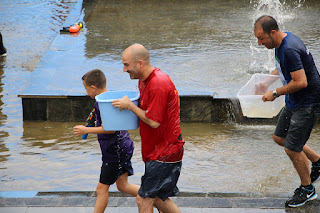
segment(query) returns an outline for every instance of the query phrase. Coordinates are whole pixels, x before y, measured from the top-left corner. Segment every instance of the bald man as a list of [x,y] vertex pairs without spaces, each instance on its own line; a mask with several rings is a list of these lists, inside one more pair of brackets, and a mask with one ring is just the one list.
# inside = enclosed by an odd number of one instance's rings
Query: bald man
[[[317,194],[313,185],[320,177],[320,156],[306,144],[312,130],[317,120],[317,113],[320,103],[320,76],[312,57],[311,53],[299,38],[290,32],[284,32],[280,30],[276,21],[272,16],[262,16],[256,20],[254,27],[254,33],[259,45],[263,45],[269,49],[275,49],[276,68],[272,74],[279,75],[284,85],[274,90],[267,91],[262,98],[263,101],[273,101],[281,95],[285,95],[285,106],[282,110],[272,139],[278,144],[285,147],[285,151],[291,160],[300,178],[301,182],[300,187],[295,190],[294,195],[285,203],[290,207],[296,207],[304,205],[306,202],[317,198]],[[310,173],[308,160],[312,161],[312,168]],[[263,87],[268,88],[265,84]]]
[[140,118],[140,132],[142,144],[142,157],[145,164],[145,173],[141,179],[141,186],[137,197],[137,201],[139,212],[153,212],[153,205],[163,212],[170,212],[175,213],[181,211],[169,197],[177,195],[179,191],[177,186],[177,182],[180,175],[182,163],[184,141],[181,136],[180,119],[180,104],[179,95],[170,77],[158,68],[153,67],[150,63],[148,50],[140,44],[133,44],[122,53],[123,71],[129,73],[131,79],[139,79],[139,84],[140,96],[139,107],[134,104],[127,96],[113,101],[113,106],[118,107],[122,110],[125,109],[130,110]]

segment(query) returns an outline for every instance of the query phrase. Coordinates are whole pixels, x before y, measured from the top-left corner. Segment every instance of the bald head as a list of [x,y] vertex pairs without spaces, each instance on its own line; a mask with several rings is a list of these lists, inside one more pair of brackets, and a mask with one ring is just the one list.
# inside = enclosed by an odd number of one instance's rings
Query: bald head
[[270,16],[265,15],[263,16],[262,16],[256,20],[254,25],[254,29],[257,29],[258,27],[262,27],[263,31],[264,32],[270,34],[270,33],[272,30],[279,31],[279,28],[277,22],[274,18]]
[[125,55],[131,58],[131,60],[135,63],[139,61],[140,60],[145,61],[143,62],[147,65],[150,64],[149,56],[149,52],[143,45],[139,44],[134,44],[130,46],[123,52],[123,56]]
[[131,79],[138,79],[142,81],[146,79],[146,78],[154,69],[150,63],[148,50],[142,45],[140,44],[134,44],[125,49],[125,50],[122,55],[123,71],[129,73]]

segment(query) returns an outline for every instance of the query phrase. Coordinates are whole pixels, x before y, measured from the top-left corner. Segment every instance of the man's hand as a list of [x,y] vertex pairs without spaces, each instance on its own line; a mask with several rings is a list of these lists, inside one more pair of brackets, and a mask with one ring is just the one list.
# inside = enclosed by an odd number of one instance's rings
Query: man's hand
[[120,111],[123,110],[130,110],[130,105],[134,103],[129,99],[129,97],[127,96],[122,97],[124,98],[113,100],[112,104],[114,107],[118,107]]
[[262,99],[264,102],[269,101],[274,101],[275,99],[275,97],[273,95],[273,91],[271,90],[269,91],[263,95]]
[[86,127],[82,125],[78,125],[74,127],[73,130],[74,134],[78,136],[79,136],[83,135],[87,133],[86,130],[87,127]]

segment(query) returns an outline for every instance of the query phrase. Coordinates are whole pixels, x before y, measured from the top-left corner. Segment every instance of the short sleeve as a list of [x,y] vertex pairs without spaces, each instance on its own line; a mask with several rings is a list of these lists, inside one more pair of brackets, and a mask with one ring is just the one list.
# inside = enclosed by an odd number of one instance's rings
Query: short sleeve
[[160,89],[154,89],[149,91],[149,103],[146,112],[146,117],[159,123],[161,123],[162,122],[166,112],[167,106],[167,96],[168,96],[166,92]]
[[285,66],[287,67],[287,71],[292,72],[299,70],[304,69],[301,58],[300,54],[297,50],[291,49],[287,49],[284,54],[285,54]]

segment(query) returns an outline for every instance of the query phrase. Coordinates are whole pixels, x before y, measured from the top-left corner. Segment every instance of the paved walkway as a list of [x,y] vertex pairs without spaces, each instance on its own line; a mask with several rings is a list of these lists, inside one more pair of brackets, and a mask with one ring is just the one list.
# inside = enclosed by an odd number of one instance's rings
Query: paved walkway
[[[58,213],[92,213],[94,208],[92,207],[2,207],[0,210],[1,213]],[[228,208],[179,208],[184,213],[279,213],[286,212],[285,210],[277,209],[258,209],[236,208],[232,209]],[[135,207],[108,207],[105,212],[112,213],[137,213],[139,208]],[[156,212],[158,211],[153,211]]]
[[[320,213],[320,200],[308,202],[305,206],[298,208],[284,208],[284,204],[289,195],[287,194],[272,194],[250,193],[195,193],[181,192],[178,197],[171,198],[179,207],[183,213],[207,213],[211,212],[224,213],[261,213],[295,212]],[[0,213],[57,213],[85,213],[93,212],[93,208],[96,200],[96,193],[92,191],[70,192],[44,192],[28,191],[16,192],[0,192]],[[109,204],[106,212],[114,213],[123,212],[128,213],[139,212],[136,205],[135,198],[118,192],[110,192]]]

